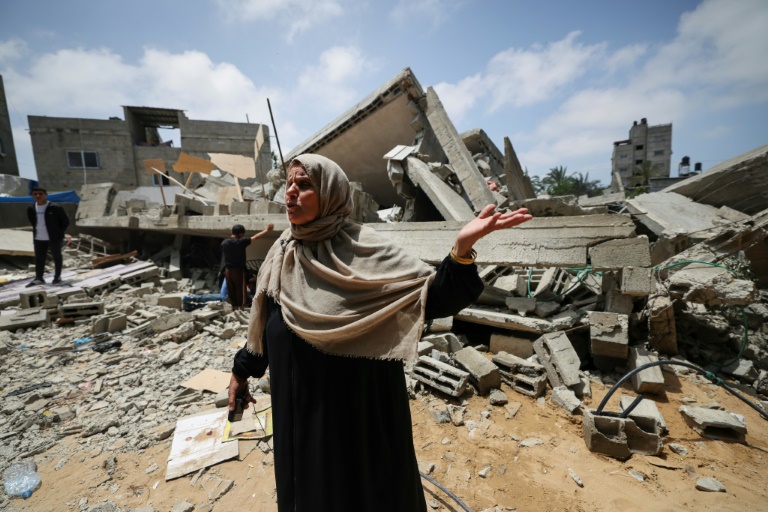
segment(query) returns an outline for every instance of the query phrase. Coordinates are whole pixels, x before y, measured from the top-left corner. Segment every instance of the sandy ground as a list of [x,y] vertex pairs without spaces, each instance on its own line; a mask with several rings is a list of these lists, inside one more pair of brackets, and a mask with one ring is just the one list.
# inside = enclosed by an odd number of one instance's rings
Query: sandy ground
[[[487,397],[470,397],[465,418],[481,424],[474,432],[448,424],[436,424],[431,415],[432,408],[445,404],[444,400],[430,395],[411,401],[416,452],[423,470],[434,464],[432,476],[464,501],[473,512],[498,506],[500,510],[537,511],[633,511],[722,510],[749,511],[768,510],[768,422],[721,388],[697,381],[692,377],[667,374],[667,394],[656,399],[671,434],[664,438],[665,448],[659,458],[634,455],[626,463],[587,451],[582,435],[582,416],[571,416],[548,401],[542,404],[504,387],[512,403],[521,404],[513,419],[505,408],[490,406]],[[171,440],[140,453],[115,453],[118,466],[110,481],[102,462],[113,453],[90,448],[88,440],[73,435],[37,458],[43,484],[28,500],[12,499],[9,509],[37,511],[85,510],[109,499],[124,510],[145,507],[168,512],[179,498],[196,505],[195,510],[231,511],[240,510],[276,511],[272,457],[255,448],[255,442],[241,442],[241,458],[210,467],[207,472],[235,481],[235,487],[217,501],[211,502],[205,489],[190,484],[192,474],[166,483],[163,478]],[[730,411],[744,415],[749,431],[744,445],[704,439],[686,425],[678,411],[682,398],[696,397],[698,406],[717,402]],[[428,509],[459,512],[463,509],[434,485],[424,482]],[[727,493],[712,493],[695,490],[696,479],[712,476],[725,485]],[[683,444],[690,452],[685,456],[674,455],[666,446],[669,442]],[[608,390],[593,384],[592,409]],[[536,437],[544,442],[539,446],[521,447],[519,441]],[[621,392],[616,392],[607,409],[616,410]],[[571,468],[583,481],[583,489],[568,475]],[[148,474],[144,472],[155,463],[160,468]],[[484,478],[477,474],[486,467],[491,469]],[[483,410],[491,413],[487,419],[482,417]],[[629,473],[641,475],[642,481]]]

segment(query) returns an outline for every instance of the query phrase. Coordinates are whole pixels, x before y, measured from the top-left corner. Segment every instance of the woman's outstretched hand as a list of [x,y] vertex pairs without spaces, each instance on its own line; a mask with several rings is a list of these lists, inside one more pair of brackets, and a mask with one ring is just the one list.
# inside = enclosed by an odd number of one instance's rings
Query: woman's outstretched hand
[[502,229],[507,229],[521,224],[533,218],[525,207],[514,211],[506,213],[494,212],[496,206],[489,203],[480,213],[476,218],[468,222],[461,230],[453,247],[454,254],[460,257],[469,257],[473,246],[476,242],[491,232]]

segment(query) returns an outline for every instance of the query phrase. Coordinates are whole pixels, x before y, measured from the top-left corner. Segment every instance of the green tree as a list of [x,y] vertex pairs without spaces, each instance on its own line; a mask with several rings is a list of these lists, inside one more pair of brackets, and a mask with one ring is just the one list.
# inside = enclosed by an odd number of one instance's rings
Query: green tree
[[561,166],[550,168],[549,172],[541,181],[545,188],[546,193],[553,196],[567,195],[571,193],[573,183],[572,176],[569,176],[567,172],[567,167]]
[[573,183],[573,194],[579,196],[585,195],[589,196],[602,195],[602,186],[599,180],[589,180],[589,173],[583,174],[579,172],[571,176]]

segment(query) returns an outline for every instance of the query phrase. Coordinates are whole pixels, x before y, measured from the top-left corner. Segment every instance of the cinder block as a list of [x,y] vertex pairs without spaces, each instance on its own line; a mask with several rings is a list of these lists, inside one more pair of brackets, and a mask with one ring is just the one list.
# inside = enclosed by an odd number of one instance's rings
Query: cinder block
[[153,266],[142,269],[129,273],[121,275],[120,278],[123,283],[128,284],[135,285],[139,283],[153,279],[159,276],[160,272],[159,268],[155,266]]
[[121,277],[118,275],[112,275],[114,276],[109,276],[94,283],[82,286],[83,291],[91,297],[119,288],[122,283]]
[[580,361],[578,356],[566,334],[562,332],[555,332],[545,334],[535,341],[533,346],[539,360],[546,369],[551,387],[566,386],[574,386],[580,384],[579,370]]
[[528,339],[510,335],[492,334],[490,338],[490,352],[497,354],[503,352],[511,354],[524,359],[533,356],[533,341]]
[[412,370],[412,376],[417,380],[433,388],[455,397],[461,396],[466,390],[469,380],[469,373],[439,361],[427,356],[420,356],[417,361]]
[[[637,373],[630,378],[635,391],[639,393],[662,394],[665,392],[665,386],[664,377],[659,366],[653,366]],[[629,347],[628,369],[634,369],[651,362],[658,361],[657,357],[641,346]]]
[[104,302],[89,302],[85,303],[63,304],[59,306],[59,314],[60,318],[69,319],[78,319],[90,317],[97,315],[102,315],[104,312]]
[[492,361],[499,369],[500,375],[502,380],[516,391],[527,396],[535,398],[543,395],[546,390],[546,370],[544,366],[540,365],[505,352],[501,352],[493,356]]
[[675,316],[672,302],[668,296],[657,296],[649,299],[647,304],[648,318],[649,342],[652,348],[663,354],[674,355],[678,354],[678,348],[676,336],[676,329]]
[[469,372],[471,381],[477,386],[480,395],[484,395],[488,393],[493,389],[500,389],[501,381],[498,367],[495,365],[473,347],[465,347],[454,354],[454,361],[460,366]]
[[589,257],[593,270],[597,271],[621,269],[628,266],[637,267],[651,267],[650,249],[648,239],[645,234],[632,238],[610,240],[591,247],[589,249]]
[[92,334],[107,333],[112,333],[125,330],[127,327],[127,315],[117,312],[107,313],[107,314],[92,318]]
[[653,278],[653,273],[651,268],[637,267],[625,267],[621,273],[621,292],[626,295],[637,296],[648,296],[656,290],[656,284]]
[[175,309],[183,309],[183,297],[187,294],[183,293],[176,293],[172,294],[168,294],[157,297],[157,305],[163,306]]
[[705,438],[737,442],[744,443],[747,430],[746,426],[726,411],[692,406],[681,406],[679,410],[688,425]]
[[590,326],[591,352],[594,355],[625,359],[628,354],[628,316],[615,313],[597,312],[589,312],[588,317]]
[[[634,421],[638,427],[647,432],[656,432],[659,428],[662,433],[666,433],[667,429],[665,421],[658,408],[653,400],[642,399],[636,407],[629,413],[628,417]],[[621,396],[619,406],[619,411],[622,412],[628,408],[634,401],[636,397],[626,396]]]
[[230,205],[230,215],[250,215],[250,209],[251,201],[233,201]]
[[632,419],[607,416],[600,416],[594,415],[594,411],[584,410],[584,438],[588,449],[592,452],[600,453],[621,460],[627,460],[633,453],[647,455],[655,455],[661,452],[663,447],[660,429],[652,433],[646,432],[637,426]]
[[38,308],[54,308],[58,306],[59,302],[59,297],[55,295],[49,296],[45,290],[37,290],[35,291],[21,292],[19,295],[20,302],[23,309]]

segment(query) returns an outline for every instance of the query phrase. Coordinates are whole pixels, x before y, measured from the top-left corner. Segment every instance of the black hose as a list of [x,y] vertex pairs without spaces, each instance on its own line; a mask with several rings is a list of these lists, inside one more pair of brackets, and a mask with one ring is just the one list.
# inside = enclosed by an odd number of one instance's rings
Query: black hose
[[688,362],[668,360],[661,360],[648,363],[634,369],[622,377],[609,391],[600,403],[594,414],[598,416],[602,414],[603,409],[614,392],[627,380],[637,373],[645,369],[663,364],[683,366],[691,368],[701,373],[713,383],[722,387],[759,413],[764,419],[768,420],[768,413],[757,405],[747,399],[733,388],[727,384],[713,373],[705,370],[697,365]]
[[420,471],[421,477],[425,479],[431,483],[436,486],[448,495],[453,499],[467,512],[472,512],[470,508],[465,504],[454,494],[431,477]]

